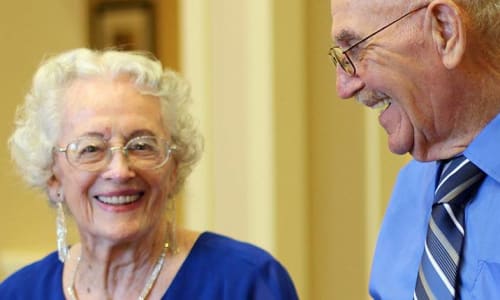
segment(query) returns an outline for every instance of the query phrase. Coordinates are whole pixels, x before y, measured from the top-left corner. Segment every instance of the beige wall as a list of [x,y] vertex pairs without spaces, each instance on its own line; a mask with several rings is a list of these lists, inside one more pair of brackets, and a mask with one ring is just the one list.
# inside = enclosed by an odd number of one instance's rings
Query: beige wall
[[33,0],[29,1],[2,1],[0,5],[0,38],[2,42],[0,53],[0,80],[2,87],[2,106],[0,110],[0,139],[2,146],[0,150],[0,178],[2,194],[0,201],[1,210],[0,215],[0,279],[4,276],[6,271],[14,267],[39,257],[41,253],[46,253],[54,248],[55,235],[54,224],[55,219],[52,211],[43,197],[33,191],[27,189],[12,170],[6,145],[6,141],[10,133],[16,105],[20,102],[30,83],[32,73],[44,55],[58,52],[66,49],[84,45],[86,40],[84,26],[84,16],[81,1],[73,0]]
[[[207,140],[204,158],[191,179],[181,205],[183,222],[194,229],[217,231],[258,244],[277,256],[289,270],[303,299],[366,299],[368,271],[377,230],[396,172],[408,157],[396,157],[387,151],[385,134],[378,127],[375,114],[349,101],[337,100],[334,89],[334,72],[326,55],[329,44],[329,1],[285,0],[223,0],[211,1],[179,0],[179,49],[172,54],[169,49],[171,43],[164,37],[172,25],[164,18],[159,27],[161,57],[179,57],[168,64],[181,70],[192,83],[196,102],[194,109]],[[29,85],[32,73],[44,55],[86,44],[85,0],[33,0],[29,1],[5,1],[0,4],[0,37],[3,42],[0,58],[3,104],[1,112],[0,141],[7,141],[15,109]],[[10,166],[6,147],[0,147],[0,181],[3,194],[0,204],[0,279],[17,267],[55,249],[54,214],[42,196],[25,188]],[[174,15],[170,6],[161,1],[164,16]]]
[[[201,3],[196,0],[182,2],[182,69],[193,85],[198,113],[207,141],[205,156],[192,181],[185,201],[188,226],[196,228],[209,228],[256,244],[268,250],[275,255],[287,266],[303,298],[307,299],[309,282],[308,195],[307,121],[306,117],[305,26],[304,1],[273,1],[263,0],[243,1],[223,0]],[[294,35],[287,34],[290,29]]]

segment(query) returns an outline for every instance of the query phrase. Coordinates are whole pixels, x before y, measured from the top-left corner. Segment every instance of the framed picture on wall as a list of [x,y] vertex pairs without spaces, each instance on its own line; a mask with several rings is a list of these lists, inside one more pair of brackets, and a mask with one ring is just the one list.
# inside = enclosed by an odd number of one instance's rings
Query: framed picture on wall
[[125,50],[142,50],[151,52],[156,54],[155,29],[155,7],[153,1],[141,0],[103,0],[99,1],[95,0],[91,1],[89,14],[90,22],[90,46],[95,49],[114,48]]

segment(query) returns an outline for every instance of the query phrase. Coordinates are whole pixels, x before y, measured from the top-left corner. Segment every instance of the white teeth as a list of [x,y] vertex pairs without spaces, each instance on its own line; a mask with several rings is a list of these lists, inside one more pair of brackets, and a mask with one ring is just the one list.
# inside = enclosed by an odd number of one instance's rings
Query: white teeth
[[372,108],[377,110],[381,112],[388,108],[391,103],[391,101],[387,99],[385,99],[385,100],[377,102],[376,104],[371,107]]
[[108,197],[102,196],[98,196],[97,199],[102,202],[108,204],[113,204],[117,205],[122,204],[127,204],[135,201],[141,196],[137,195],[131,195],[129,196],[114,196]]

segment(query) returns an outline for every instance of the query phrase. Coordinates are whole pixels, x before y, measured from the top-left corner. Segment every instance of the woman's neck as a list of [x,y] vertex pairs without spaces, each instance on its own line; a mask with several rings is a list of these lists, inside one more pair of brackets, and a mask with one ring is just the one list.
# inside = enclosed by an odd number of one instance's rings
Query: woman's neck
[[158,265],[162,261],[161,257],[165,250],[165,243],[169,243],[166,226],[162,226],[158,230],[150,232],[141,239],[130,241],[111,241],[87,235],[81,235],[83,241],[71,248],[70,255],[73,268],[68,281],[69,289],[73,288],[79,299],[137,299],[146,286],[156,279],[152,274]]

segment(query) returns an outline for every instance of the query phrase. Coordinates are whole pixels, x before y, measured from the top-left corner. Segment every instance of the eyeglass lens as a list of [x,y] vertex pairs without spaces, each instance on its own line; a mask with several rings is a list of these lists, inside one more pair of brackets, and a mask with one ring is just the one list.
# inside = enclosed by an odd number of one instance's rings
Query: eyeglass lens
[[118,151],[122,152],[127,159],[129,164],[142,169],[151,169],[159,167],[167,161],[170,155],[171,147],[164,141],[152,136],[146,136],[144,137],[138,137],[131,140],[123,147],[110,147],[109,143],[101,138],[93,137],[82,138],[74,142],[69,144],[65,152],[68,160],[71,164],[78,168],[94,171],[103,168],[110,162],[113,152]]
[[338,64],[347,73],[351,75],[353,75],[355,72],[354,66],[345,53],[338,47],[332,47],[330,50],[330,56],[335,66]]

